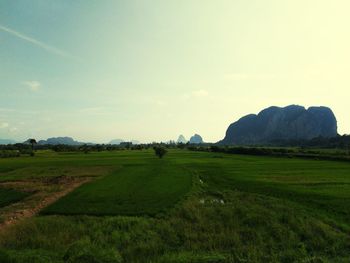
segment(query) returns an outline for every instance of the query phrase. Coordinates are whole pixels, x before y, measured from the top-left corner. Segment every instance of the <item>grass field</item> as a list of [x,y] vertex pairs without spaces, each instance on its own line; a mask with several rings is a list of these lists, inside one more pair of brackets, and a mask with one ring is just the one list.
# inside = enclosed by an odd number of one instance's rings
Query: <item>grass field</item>
[[6,182],[47,180],[61,176],[90,177],[94,179],[44,209],[40,215],[27,219],[0,232],[0,262],[237,262],[350,262],[350,164],[345,162],[325,161],[290,158],[243,156],[181,150],[172,150],[162,159],[157,159],[151,150],[92,153],[88,154],[40,152],[33,158],[0,159],[0,181]]
[[90,183],[86,184],[47,208],[43,212],[43,214],[57,214],[72,215],[77,214],[84,215],[154,215],[171,207],[187,193],[191,190],[192,178],[190,173],[186,170],[174,165],[169,161],[165,159],[163,160],[153,160],[146,164],[140,165],[128,165],[102,178]]
[[28,196],[30,194],[12,190],[14,189],[8,189],[0,188],[0,208],[8,205],[12,203],[17,202]]

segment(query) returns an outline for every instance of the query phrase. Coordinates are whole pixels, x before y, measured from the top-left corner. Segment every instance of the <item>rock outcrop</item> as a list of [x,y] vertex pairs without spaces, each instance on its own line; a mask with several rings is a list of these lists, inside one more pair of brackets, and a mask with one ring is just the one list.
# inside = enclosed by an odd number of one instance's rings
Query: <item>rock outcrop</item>
[[52,137],[54,138],[49,138],[46,140],[41,140],[37,143],[40,145],[82,145],[85,143],[76,141],[73,138],[69,137]]
[[180,135],[177,140],[177,143],[183,143],[183,144],[187,143],[187,141],[183,135]]
[[192,144],[199,144],[203,143],[203,140],[201,136],[197,134],[193,135],[190,139],[189,143]]
[[337,136],[337,121],[331,109],[326,107],[311,107],[307,109],[301,106],[293,105],[282,108],[273,106],[263,110],[258,115],[252,114],[248,115],[231,124],[227,129],[225,138],[219,142],[220,144],[231,145],[246,145],[270,143],[276,141],[299,140],[309,140],[316,137],[333,137]]

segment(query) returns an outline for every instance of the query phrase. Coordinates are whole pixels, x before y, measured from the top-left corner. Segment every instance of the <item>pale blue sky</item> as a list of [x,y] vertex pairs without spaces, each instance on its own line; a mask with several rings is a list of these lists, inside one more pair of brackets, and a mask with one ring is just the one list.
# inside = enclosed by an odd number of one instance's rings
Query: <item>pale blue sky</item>
[[0,0],[0,138],[23,140],[29,137],[42,138],[67,135],[83,141],[106,142],[114,138],[135,139],[145,142],[175,139],[182,133],[188,138],[195,133],[201,134],[205,140],[213,142],[222,139],[229,124],[247,113],[256,113],[269,105],[284,106],[290,104],[330,106],[336,114],[340,133],[350,133],[349,105],[350,29],[350,2],[346,0],[325,1],[315,0],[219,0],[129,1],[11,0]]

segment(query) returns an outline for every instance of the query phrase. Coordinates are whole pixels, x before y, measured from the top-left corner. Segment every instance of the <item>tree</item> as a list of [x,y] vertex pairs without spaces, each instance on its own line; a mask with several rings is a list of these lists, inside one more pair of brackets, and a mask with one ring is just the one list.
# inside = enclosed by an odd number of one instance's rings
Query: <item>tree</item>
[[32,146],[32,150],[34,153],[34,145],[38,143],[37,142],[35,139],[29,139],[29,142]]
[[159,157],[160,158],[162,158],[167,152],[167,151],[164,147],[160,146],[154,146],[153,148],[155,152],[155,155]]

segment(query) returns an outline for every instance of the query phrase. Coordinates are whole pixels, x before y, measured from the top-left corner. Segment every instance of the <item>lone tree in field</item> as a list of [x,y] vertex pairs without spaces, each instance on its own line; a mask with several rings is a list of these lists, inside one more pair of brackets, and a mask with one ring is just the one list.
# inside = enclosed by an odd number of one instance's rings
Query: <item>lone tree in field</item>
[[32,151],[34,151],[34,145],[38,143],[37,142],[35,139],[30,139],[28,140],[32,147]]
[[167,151],[164,147],[160,146],[157,146],[153,147],[153,148],[155,152],[155,155],[159,157],[160,158],[162,158],[167,152]]

